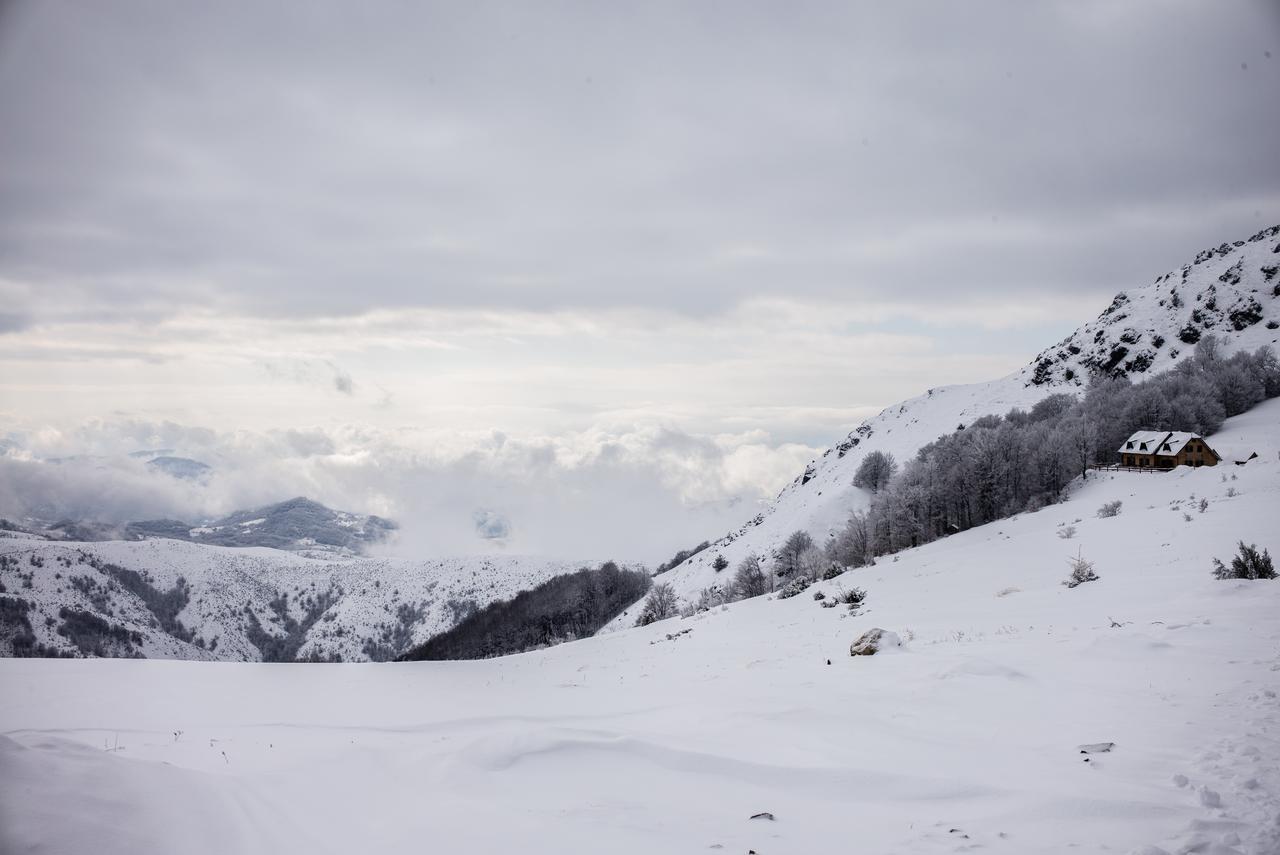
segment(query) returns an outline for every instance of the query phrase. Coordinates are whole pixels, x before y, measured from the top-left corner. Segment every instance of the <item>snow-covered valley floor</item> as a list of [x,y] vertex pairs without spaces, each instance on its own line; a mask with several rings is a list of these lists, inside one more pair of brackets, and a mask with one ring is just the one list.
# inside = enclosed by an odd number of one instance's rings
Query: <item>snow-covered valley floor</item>
[[[809,592],[785,601],[766,599],[506,659],[457,663],[286,665],[133,660],[0,660],[0,851],[72,853],[696,853],[1129,852],[1280,853],[1280,582],[1215,581],[1210,559],[1230,559],[1240,538],[1280,554],[1280,400],[1227,422],[1214,442],[1228,464],[1212,469],[1094,475],[1068,502],[928,545],[816,586],[827,593],[857,585],[869,593],[861,614],[820,607]],[[849,642],[874,625],[903,634],[903,651],[850,658]],[[1067,558],[1080,548],[1101,579],[1067,590]],[[1081,755],[1080,744],[1115,742],[1110,753]],[[1120,516],[1097,519],[1096,508],[1119,498]],[[1229,464],[1253,451],[1261,456],[1244,467]]]

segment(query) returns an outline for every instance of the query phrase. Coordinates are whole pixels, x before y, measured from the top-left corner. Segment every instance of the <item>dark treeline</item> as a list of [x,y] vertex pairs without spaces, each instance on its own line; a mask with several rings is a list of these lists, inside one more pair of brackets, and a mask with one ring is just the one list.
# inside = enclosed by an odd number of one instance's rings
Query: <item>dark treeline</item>
[[1027,412],[1016,409],[1003,416],[985,416],[927,445],[875,494],[868,511],[853,515],[844,529],[827,545],[828,558],[844,566],[862,566],[881,555],[926,543],[946,535],[1055,503],[1073,478],[1086,475],[1089,465],[1118,462],[1117,450],[1134,431],[1143,429],[1188,431],[1207,436],[1218,430],[1225,418],[1245,412],[1266,398],[1280,396],[1280,364],[1270,347],[1223,357],[1216,339],[1207,336],[1198,343],[1194,354],[1172,370],[1137,384],[1125,379],[1095,379],[1081,400],[1063,393],[1044,399]]
[[452,629],[434,637],[404,655],[402,660],[432,660],[477,659],[516,653],[591,635],[644,595],[651,583],[649,573],[623,570],[611,561],[594,570],[584,569],[554,578],[530,590],[520,592],[512,600],[495,602],[466,618]]
[[680,550],[670,559],[659,564],[655,569],[653,575],[658,575],[664,573],[703,551],[710,547],[710,541],[704,541],[691,549],[684,549]]

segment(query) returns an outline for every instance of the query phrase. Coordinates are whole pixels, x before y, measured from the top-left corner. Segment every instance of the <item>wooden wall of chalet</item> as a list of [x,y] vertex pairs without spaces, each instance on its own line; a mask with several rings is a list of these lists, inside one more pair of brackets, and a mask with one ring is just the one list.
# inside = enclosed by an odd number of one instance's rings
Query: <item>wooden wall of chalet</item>
[[1219,462],[1217,456],[1203,440],[1190,440],[1176,456],[1176,465],[1199,466],[1215,466]]

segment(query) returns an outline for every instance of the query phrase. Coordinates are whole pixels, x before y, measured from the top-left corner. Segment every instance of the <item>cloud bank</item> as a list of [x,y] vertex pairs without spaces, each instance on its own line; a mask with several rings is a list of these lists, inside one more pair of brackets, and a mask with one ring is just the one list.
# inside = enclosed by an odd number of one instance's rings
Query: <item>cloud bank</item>
[[[67,435],[52,431],[10,438],[0,462],[0,517],[91,520],[112,523],[154,518],[205,519],[303,494],[336,508],[391,517],[404,526],[395,549],[408,555],[506,552],[658,561],[671,551],[739,521],[802,467],[816,449],[796,444],[774,445],[761,435],[693,436],[668,427],[596,430],[556,437],[403,433],[391,434],[366,428],[295,430],[229,434],[174,424],[121,421],[89,424]],[[170,477],[129,454],[141,448],[161,448],[211,464],[213,470],[199,482]]]

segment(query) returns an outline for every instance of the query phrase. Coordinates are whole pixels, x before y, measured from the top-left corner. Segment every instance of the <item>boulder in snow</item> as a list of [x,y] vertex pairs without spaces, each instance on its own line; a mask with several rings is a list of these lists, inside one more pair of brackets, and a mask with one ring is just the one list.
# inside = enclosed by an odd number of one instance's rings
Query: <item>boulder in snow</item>
[[896,633],[879,628],[873,628],[861,635],[850,647],[850,656],[873,655],[882,650],[899,648],[903,645],[901,639]]

